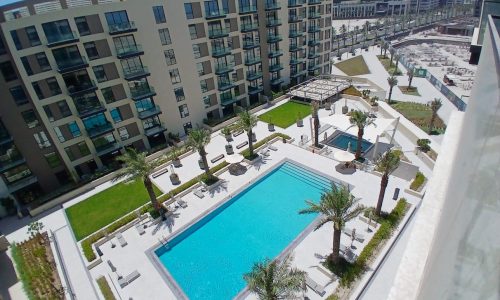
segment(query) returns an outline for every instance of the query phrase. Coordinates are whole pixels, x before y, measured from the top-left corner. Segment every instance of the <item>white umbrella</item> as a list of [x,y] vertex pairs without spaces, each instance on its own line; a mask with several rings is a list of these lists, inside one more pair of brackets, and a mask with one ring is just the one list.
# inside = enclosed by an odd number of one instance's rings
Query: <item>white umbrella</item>
[[347,151],[338,151],[334,153],[334,158],[339,161],[344,162],[349,162],[354,160],[355,159],[355,155]]
[[244,159],[243,155],[239,154],[234,154],[230,155],[227,155],[225,159],[227,163],[232,164],[238,163],[242,161]]

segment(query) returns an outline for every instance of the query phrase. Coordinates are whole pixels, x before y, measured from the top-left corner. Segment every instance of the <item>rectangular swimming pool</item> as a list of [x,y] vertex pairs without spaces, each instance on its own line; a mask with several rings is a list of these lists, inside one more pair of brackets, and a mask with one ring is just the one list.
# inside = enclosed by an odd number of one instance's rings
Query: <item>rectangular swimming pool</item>
[[[351,142],[351,151],[356,151],[357,147],[357,137],[353,135],[346,133],[342,132],[332,138],[331,140],[327,141],[327,145],[344,150],[347,150],[349,142],[350,144]],[[372,145],[372,143],[368,141],[363,139],[362,142],[362,152],[366,152]]]
[[274,259],[315,219],[316,215],[299,215],[298,211],[306,207],[305,200],[319,201],[322,191],[331,187],[330,180],[289,162],[285,162],[279,166],[224,204],[213,211],[168,242],[168,249],[162,246],[155,251],[160,261],[189,299],[233,299],[246,285],[242,274],[249,272],[254,263],[267,258]]

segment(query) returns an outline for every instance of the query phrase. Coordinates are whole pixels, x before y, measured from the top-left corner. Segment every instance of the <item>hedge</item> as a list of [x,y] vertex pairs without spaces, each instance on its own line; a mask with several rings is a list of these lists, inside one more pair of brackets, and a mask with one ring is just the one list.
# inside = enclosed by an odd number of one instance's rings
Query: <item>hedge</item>
[[416,191],[421,187],[424,182],[426,178],[421,172],[417,172],[417,173],[414,180],[412,182],[410,186],[410,190],[411,189],[415,191]]
[[102,276],[96,280],[99,287],[105,299],[106,300],[116,300],[116,299],[105,277]]
[[[289,140],[287,139],[291,139],[291,137],[285,134],[281,133],[274,133],[269,136],[253,144],[254,149],[256,149],[272,140],[273,139],[277,137],[279,137]],[[249,157],[249,150],[248,148],[244,150],[239,153],[245,157],[245,158]]]

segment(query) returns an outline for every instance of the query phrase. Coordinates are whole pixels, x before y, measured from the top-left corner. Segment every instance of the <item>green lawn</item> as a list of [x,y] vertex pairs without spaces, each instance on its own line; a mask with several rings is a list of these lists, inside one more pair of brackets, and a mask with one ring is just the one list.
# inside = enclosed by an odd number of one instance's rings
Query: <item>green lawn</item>
[[[406,102],[392,101],[391,106],[403,115],[409,120],[416,125],[427,133],[432,113],[431,109],[426,105],[418,103],[410,102]],[[438,115],[434,123],[434,128],[433,134],[439,134],[444,133],[446,126],[442,120]]]
[[259,116],[259,120],[269,123],[271,122],[277,126],[282,128],[286,128],[297,122],[297,118],[302,119],[307,116],[311,113],[311,109],[310,105],[296,102],[290,101],[273,109]]
[[350,76],[355,76],[359,75],[370,74],[370,73],[369,69],[361,55],[348,59],[335,64],[335,66],[347,75]]
[[418,91],[417,87],[414,87],[408,88],[408,86],[398,86],[402,93],[404,94],[416,96],[421,96]]
[[[81,202],[66,209],[66,213],[77,240],[81,240],[83,238],[107,225],[149,201],[149,197],[141,179],[130,182],[121,182]],[[155,194],[160,195],[162,191],[155,187]]]
[[384,67],[389,74],[391,75],[398,76],[403,74],[399,68],[398,69],[394,75],[395,68],[395,64],[394,59],[391,67],[390,64],[390,56],[385,57],[382,55],[377,55],[377,57]]

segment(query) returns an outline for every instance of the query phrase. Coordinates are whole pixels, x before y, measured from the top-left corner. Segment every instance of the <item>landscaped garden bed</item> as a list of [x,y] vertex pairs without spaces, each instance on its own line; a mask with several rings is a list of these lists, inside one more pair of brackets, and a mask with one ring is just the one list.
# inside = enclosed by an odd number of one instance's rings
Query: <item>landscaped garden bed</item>
[[370,74],[370,73],[369,69],[364,60],[363,56],[359,55],[359,56],[354,57],[341,62],[335,64],[334,66],[336,67],[348,76],[354,76],[361,75]]
[[402,93],[408,95],[417,96],[421,96],[418,91],[417,87],[399,86],[398,86]]
[[391,66],[390,59],[390,58],[383,55],[377,55],[377,57],[384,67],[389,74],[389,75],[394,76],[399,76],[403,74],[399,68],[396,70],[394,59],[392,65]]
[[[391,101],[391,106],[400,113],[406,118],[424,131],[428,132],[430,121],[432,116],[432,112],[431,108],[427,105],[413,102]],[[433,133],[436,134],[441,134],[445,132],[446,126],[443,121],[438,115],[436,117],[433,128],[434,128]]]
[[101,276],[103,277],[100,277],[96,280],[99,287],[105,299],[106,300],[114,300],[116,299],[105,277]]
[[57,270],[53,254],[50,245],[50,241],[46,232],[34,234],[30,239],[12,246],[12,254],[16,267],[18,273],[23,285],[23,287],[29,299],[45,299],[49,300],[56,299],[65,299],[64,292]]
[[300,102],[293,101],[289,101],[259,116],[259,120],[267,123],[271,123],[281,128],[286,128],[294,124],[298,119],[302,119],[311,114],[311,108],[309,104]]
[[426,179],[426,177],[421,172],[417,172],[417,173],[414,179],[410,185],[410,189],[411,189],[415,191],[419,191],[420,188],[424,183]]

